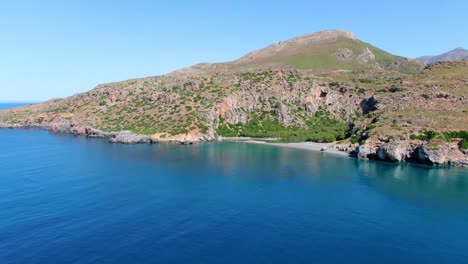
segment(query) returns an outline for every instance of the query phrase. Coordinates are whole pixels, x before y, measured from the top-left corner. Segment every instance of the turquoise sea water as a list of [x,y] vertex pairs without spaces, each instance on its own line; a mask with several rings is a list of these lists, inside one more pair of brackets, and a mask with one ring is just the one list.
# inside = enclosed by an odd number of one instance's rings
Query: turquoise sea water
[[192,145],[129,145],[111,144],[104,140],[49,133],[44,130],[0,130],[0,263],[351,263],[468,263],[468,170],[459,168],[433,168],[408,164],[400,165],[358,160],[302,150],[240,143],[216,143]]

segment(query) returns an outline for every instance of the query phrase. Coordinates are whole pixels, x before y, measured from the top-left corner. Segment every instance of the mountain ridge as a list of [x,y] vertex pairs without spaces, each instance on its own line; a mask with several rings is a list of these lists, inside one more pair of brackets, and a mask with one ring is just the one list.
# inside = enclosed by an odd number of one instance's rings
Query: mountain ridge
[[338,37],[342,37],[354,40],[357,40],[357,37],[352,32],[341,30],[325,30],[319,32],[307,34],[299,36],[286,40],[280,41],[263,48],[255,50],[246,54],[237,60],[233,61],[236,63],[246,63],[251,61],[253,57],[261,57],[267,55],[269,55],[264,53],[279,53],[284,50],[290,50],[295,48],[299,48],[305,45],[310,45],[314,43],[337,39]]
[[218,71],[222,72],[247,70],[253,67],[261,67],[265,68],[278,67],[293,69],[296,68],[318,70],[345,70],[390,68],[394,70],[411,73],[415,73],[422,69],[422,65],[415,61],[404,57],[391,54],[362,41],[358,39],[354,33],[342,30],[326,30],[318,32],[299,36],[286,40],[281,41],[253,51],[248,53],[233,61],[213,63],[201,63],[179,69],[168,74],[174,75],[181,74],[197,74]]
[[422,63],[427,64],[443,61],[454,61],[468,59],[468,50],[465,49],[461,47],[459,47],[444,53],[437,55],[424,56],[414,59]]

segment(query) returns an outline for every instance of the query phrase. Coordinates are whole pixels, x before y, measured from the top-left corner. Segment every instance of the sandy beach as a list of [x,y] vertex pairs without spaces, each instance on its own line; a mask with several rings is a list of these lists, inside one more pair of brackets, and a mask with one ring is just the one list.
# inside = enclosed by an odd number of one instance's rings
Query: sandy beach
[[294,143],[274,143],[267,140],[263,140],[240,138],[225,138],[224,140],[228,141],[241,142],[255,144],[262,144],[266,145],[284,147],[302,149],[323,152],[343,156],[349,156],[348,152],[340,151],[335,148],[332,144],[328,143],[302,142]]

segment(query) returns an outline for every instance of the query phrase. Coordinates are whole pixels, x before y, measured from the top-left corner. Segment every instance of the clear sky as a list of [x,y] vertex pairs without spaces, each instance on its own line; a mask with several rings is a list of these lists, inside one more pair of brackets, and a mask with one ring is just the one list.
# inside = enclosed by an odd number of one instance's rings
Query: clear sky
[[0,2],[0,101],[37,101],[66,96],[89,90],[102,83],[163,74],[179,68],[202,62],[222,62],[236,59],[248,52],[282,40],[305,34],[328,29],[342,29],[352,31],[361,39],[394,54],[410,57],[443,53],[457,47],[468,48],[468,0],[448,1],[412,1],[408,0],[378,1],[363,0],[343,1],[314,1],[310,0],[266,1],[243,0],[231,1],[200,0],[194,1],[118,1],[87,1],[36,1],[8,0]]

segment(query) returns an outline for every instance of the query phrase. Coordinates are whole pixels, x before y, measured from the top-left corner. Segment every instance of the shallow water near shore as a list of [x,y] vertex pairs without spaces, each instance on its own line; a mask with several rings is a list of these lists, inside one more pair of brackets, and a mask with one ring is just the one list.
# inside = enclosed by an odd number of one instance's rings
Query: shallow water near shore
[[468,262],[468,170],[461,168],[436,168],[406,164],[400,165],[358,160],[318,152],[273,146],[231,142],[188,145],[157,144],[153,145],[132,145],[110,144],[106,140],[51,133],[41,130],[0,129],[0,263],[268,263],[352,262],[363,263],[464,263]]

